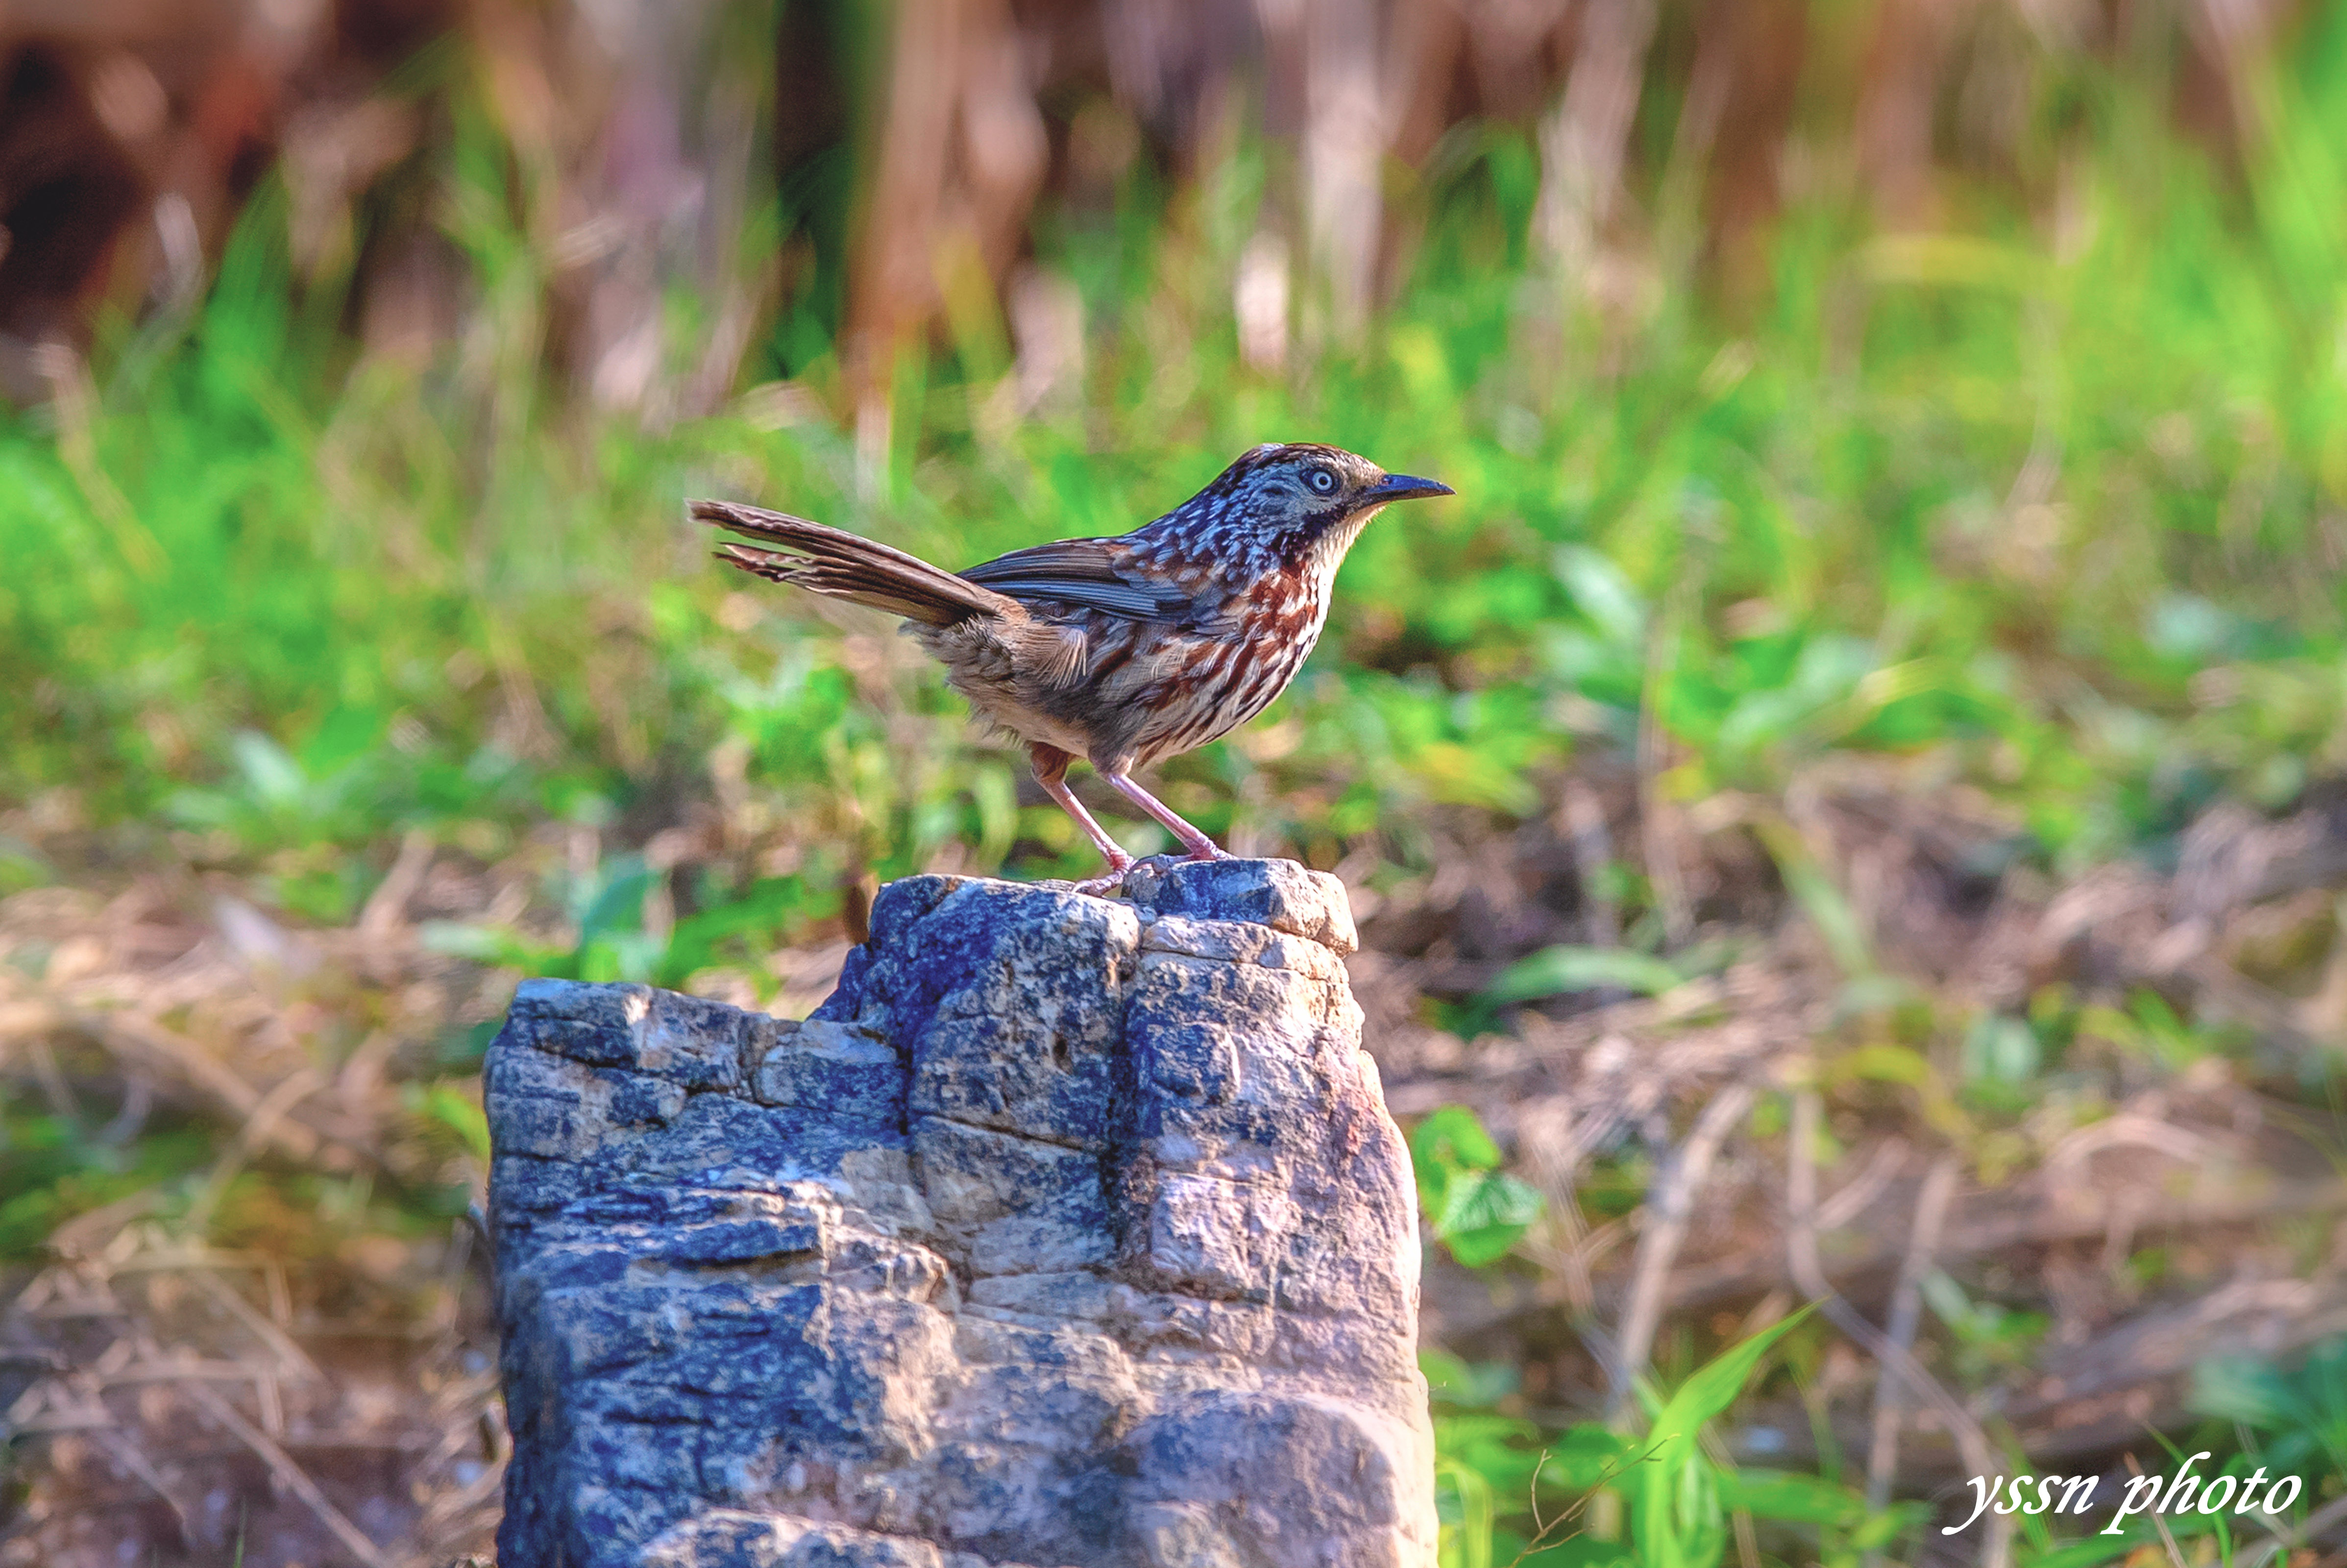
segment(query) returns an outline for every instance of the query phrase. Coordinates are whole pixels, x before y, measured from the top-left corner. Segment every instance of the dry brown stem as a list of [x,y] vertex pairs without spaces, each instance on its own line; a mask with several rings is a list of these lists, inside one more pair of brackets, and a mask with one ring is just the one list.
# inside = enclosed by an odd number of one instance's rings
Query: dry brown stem
[[302,1501],[365,1568],[392,1568],[392,1562],[332,1503],[309,1475],[270,1436],[246,1420],[223,1396],[204,1382],[188,1381],[182,1386],[187,1396],[210,1417],[261,1459],[275,1480]]
[[[1794,1282],[1829,1319],[1909,1386],[1911,1391],[1940,1413],[1973,1474],[1999,1474],[1993,1450],[1976,1419],[1906,1348],[1887,1337],[1832,1288],[1820,1264],[1816,1226],[1816,1146],[1820,1122],[1819,1098],[1815,1089],[1805,1086],[1795,1091],[1788,1142],[1788,1256]],[[2007,1516],[1992,1515],[1982,1560],[1986,1568],[2001,1568],[2009,1561],[2012,1527]]]
[[[1919,1322],[1922,1278],[1933,1266],[1933,1255],[1961,1169],[1953,1154],[1944,1154],[1932,1163],[1917,1201],[1908,1251],[1893,1292],[1886,1330],[1887,1340],[1903,1356],[1911,1356]],[[1903,1385],[1879,1368],[1868,1468],[1867,1498],[1870,1508],[1880,1512],[1890,1502],[1897,1460]]]
[[1678,1151],[1657,1175],[1650,1194],[1614,1359],[1612,1419],[1618,1420],[1628,1413],[1636,1378],[1644,1371],[1661,1317],[1667,1276],[1687,1229],[1696,1199],[1723,1140],[1751,1106],[1755,1091],[1748,1082],[1727,1085],[1712,1098]]

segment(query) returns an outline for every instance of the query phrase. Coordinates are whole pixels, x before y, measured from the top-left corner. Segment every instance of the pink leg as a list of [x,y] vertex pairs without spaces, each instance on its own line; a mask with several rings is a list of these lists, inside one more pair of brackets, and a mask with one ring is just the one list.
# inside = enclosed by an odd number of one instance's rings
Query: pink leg
[[1102,775],[1112,787],[1175,835],[1186,848],[1190,860],[1204,861],[1230,857],[1203,832],[1186,821],[1122,771],[1099,767]]
[[1090,840],[1108,861],[1112,873],[1120,875],[1133,864],[1133,856],[1112,839],[1067,786],[1064,776],[1071,759],[1070,754],[1051,747],[1037,745],[1030,748],[1035,776],[1046,794],[1075,820]]

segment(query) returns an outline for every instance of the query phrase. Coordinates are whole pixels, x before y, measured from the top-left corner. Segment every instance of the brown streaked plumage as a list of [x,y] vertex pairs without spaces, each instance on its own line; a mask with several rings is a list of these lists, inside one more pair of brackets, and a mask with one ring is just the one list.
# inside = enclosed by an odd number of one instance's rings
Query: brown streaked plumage
[[748,572],[897,613],[982,718],[1028,744],[1038,780],[1109,860],[1112,880],[1133,862],[1067,788],[1069,762],[1082,756],[1125,798],[1175,834],[1192,859],[1217,858],[1221,849],[1131,778],[1133,769],[1205,744],[1256,715],[1281,692],[1312,651],[1324,625],[1335,571],[1364,525],[1389,502],[1454,493],[1436,481],[1388,474],[1364,458],[1328,446],[1264,445],[1243,456],[1183,506],[1123,537],[1060,540],[1016,551],[954,574],[860,536],[759,508],[707,499],[692,503],[693,517],[759,542],[723,542],[718,557]]

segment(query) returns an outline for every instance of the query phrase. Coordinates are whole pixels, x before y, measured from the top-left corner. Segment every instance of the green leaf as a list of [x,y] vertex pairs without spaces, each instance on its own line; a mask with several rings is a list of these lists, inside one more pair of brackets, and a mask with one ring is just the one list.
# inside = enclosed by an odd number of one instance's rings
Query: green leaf
[[2145,1542],[2147,1538],[2131,1532],[2121,1536],[2105,1537],[2098,1532],[2082,1540],[2065,1543],[2051,1552],[2026,1559],[2029,1568],[2092,1568],[2122,1557]]
[[1450,1183],[1443,1207],[1434,1221],[1436,1233],[1463,1266],[1481,1267],[1505,1255],[1544,1211],[1545,1199],[1535,1188],[1501,1172],[1464,1172]]
[[1706,1560],[1719,1532],[1723,1511],[1712,1468],[1696,1448],[1700,1430],[1731,1405],[1767,1351],[1812,1310],[1806,1307],[1769,1328],[1735,1345],[1691,1375],[1662,1406],[1652,1424],[1653,1441],[1638,1470],[1635,1489],[1636,1530],[1643,1557],[1652,1568],[1686,1568]]
[[307,790],[309,780],[298,763],[272,738],[255,731],[240,731],[231,742],[232,755],[256,798],[270,806],[289,807],[298,804]]
[[1542,1448],[1548,1460],[1542,1471],[1542,1481],[1573,1492],[1586,1491],[1606,1482],[1624,1481],[1640,1447],[1610,1428],[1595,1423],[1581,1423],[1570,1428]]
[[381,744],[387,724],[386,716],[371,708],[341,703],[327,714],[301,750],[299,763],[308,777],[324,778],[373,752]]
[[1460,1172],[1496,1168],[1501,1162],[1501,1153],[1471,1108],[1454,1105],[1440,1108],[1419,1123],[1409,1140],[1415,1178],[1423,1208],[1431,1215],[1443,1212],[1451,1179]]
[[1441,1518],[1442,1561],[1458,1568],[1492,1568],[1492,1535],[1495,1510],[1492,1490],[1488,1481],[1474,1470],[1456,1460],[1438,1459],[1436,1466],[1438,1515]]
[[1855,1528],[1865,1521],[1869,1512],[1863,1498],[1817,1475],[1767,1470],[1731,1470],[1721,1472],[1720,1495],[1724,1507],[1747,1512],[1758,1518]]
[[1701,1427],[1725,1411],[1741,1392],[1754,1368],[1776,1341],[1806,1318],[1813,1307],[1806,1306],[1773,1326],[1733,1346],[1690,1376],[1669,1399],[1656,1415],[1652,1429],[1658,1441],[1669,1446],[1656,1451],[1666,1461],[1692,1453]]
[[620,856],[614,860],[610,872],[579,917],[580,947],[617,932],[632,931],[641,927],[643,900],[656,876],[633,856]]
[[695,971],[719,964],[727,949],[738,948],[750,956],[786,945],[786,932],[794,921],[814,912],[816,900],[811,897],[804,878],[794,876],[759,880],[742,897],[712,905],[674,922],[664,951],[658,955],[654,981],[669,989],[681,989]]
[[1604,554],[1582,545],[1560,546],[1552,558],[1553,569],[1579,609],[1609,641],[1620,646],[1635,646],[1643,640],[1647,610],[1621,569]]
[[517,968],[528,975],[561,979],[574,978],[574,955],[565,949],[535,946],[507,928],[433,920],[423,925],[417,933],[420,944],[430,950],[496,967]]
[[56,878],[54,868],[40,853],[21,840],[0,834],[0,897],[46,885]]
[[[2106,1536],[2098,1532],[2080,1541],[2065,1542],[2052,1551],[2025,1559],[2028,1568],[2089,1568],[2121,1558],[2140,1547],[2154,1547],[2156,1555],[2164,1560],[2165,1554],[2156,1551],[2160,1538],[2155,1526],[2131,1522],[2123,1535]],[[2210,1532],[2223,1523],[2223,1515],[2208,1516],[2194,1512],[2166,1516],[2168,1534],[2183,1540]],[[2230,1561],[2221,1557],[2214,1561]]]
[[1518,1369],[1503,1362],[1470,1363],[1448,1350],[1430,1347],[1419,1351],[1419,1362],[1433,1400],[1465,1409],[1486,1408],[1516,1390],[1521,1379]]
[[1633,949],[1558,945],[1532,953],[1509,966],[1482,994],[1488,1002],[1500,1006],[1614,986],[1647,995],[1658,995],[1680,985],[1684,978],[1669,962]]
[[1439,1163],[1467,1169],[1496,1169],[1502,1162],[1501,1153],[1471,1108],[1451,1104],[1436,1110],[1419,1122],[1410,1137],[1410,1148],[1414,1163],[1421,1166]]
[[1963,1050],[1965,1075],[1971,1081],[1983,1080],[2010,1084],[2024,1083],[2037,1073],[2043,1053],[2036,1034],[2024,1020],[1993,1012],[1983,1012],[1967,1033]]
[[1448,1105],[1430,1114],[1412,1132],[1410,1144],[1417,1186],[1432,1230],[1464,1266],[1482,1266],[1504,1255],[1544,1211],[1544,1199],[1535,1188],[1498,1171],[1502,1153],[1470,1108]]
[[1774,860],[1787,889],[1807,915],[1844,974],[1852,977],[1873,974],[1877,968],[1866,928],[1842,892],[1810,853],[1806,844],[1788,823],[1766,818],[1754,824],[1754,831]]
[[486,1166],[490,1158],[491,1143],[485,1112],[479,1104],[447,1083],[435,1083],[424,1092],[422,1108],[425,1114],[455,1132],[467,1150]]

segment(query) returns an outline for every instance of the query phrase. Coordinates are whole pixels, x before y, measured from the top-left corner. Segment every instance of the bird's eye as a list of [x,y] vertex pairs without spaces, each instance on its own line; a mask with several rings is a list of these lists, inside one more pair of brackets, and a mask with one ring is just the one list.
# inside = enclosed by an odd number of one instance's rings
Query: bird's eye
[[1337,487],[1337,477],[1330,469],[1324,467],[1316,467],[1308,471],[1307,482],[1314,492],[1325,496],[1333,494]]

